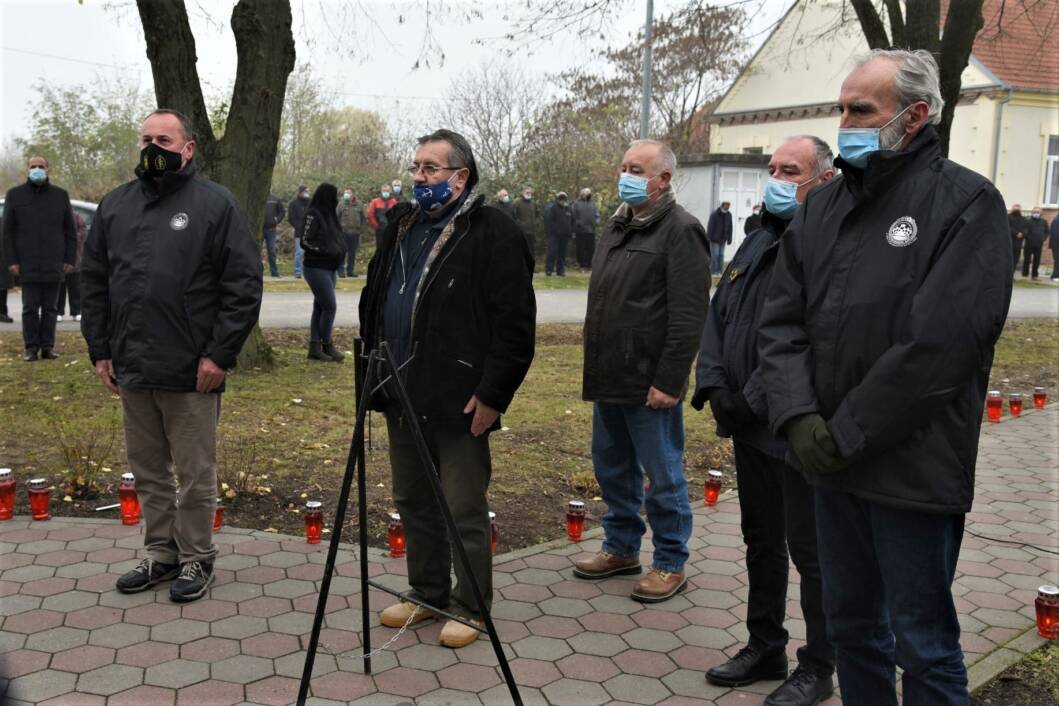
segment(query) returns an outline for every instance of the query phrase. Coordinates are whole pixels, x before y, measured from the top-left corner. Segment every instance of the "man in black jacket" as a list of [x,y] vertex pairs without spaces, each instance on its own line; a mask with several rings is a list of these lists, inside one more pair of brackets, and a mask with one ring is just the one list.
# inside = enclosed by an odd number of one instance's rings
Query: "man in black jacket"
[[[681,403],[705,318],[710,280],[705,233],[699,221],[677,204],[671,187],[677,160],[669,146],[652,140],[634,141],[623,157],[618,191],[623,201],[602,235],[593,260],[584,333],[583,400],[594,402],[592,449],[594,471],[608,509],[602,523],[606,534],[600,554],[575,563],[574,575],[587,580],[641,572],[640,547],[646,525],[638,510],[644,506],[651,527],[654,551],[650,572],[633,588],[632,599],[650,603],[665,601],[683,590],[692,516],[683,469],[684,429]],[[651,483],[644,497],[644,475]]]
[[1008,228],[1011,240],[1011,244],[1013,259],[1013,270],[1017,270],[1025,242],[1026,226],[1026,218],[1022,215],[1021,204],[1014,204],[1008,214]]
[[310,189],[304,185],[300,185],[297,192],[288,204],[287,211],[288,221],[293,228],[293,235],[295,248],[293,266],[295,278],[302,278],[304,251],[301,241],[301,235],[304,229],[304,221],[308,209],[310,197]]
[[[771,156],[760,228],[749,235],[735,255],[710,304],[699,350],[693,407],[701,410],[708,398],[719,436],[733,438],[749,589],[746,622],[750,642],[733,659],[706,672],[708,682],[724,686],[741,686],[765,679],[787,679],[765,700],[766,706],[811,706],[831,696],[835,653],[826,636],[812,488],[800,473],[784,463],[786,444],[769,432],[767,403],[757,356],[757,333],[766,292],[782,236],[795,211],[811,189],[834,177],[833,156],[828,144],[813,136],[790,137]],[[788,549],[800,576],[800,601],[806,625],[806,644],[798,649],[798,668],[788,677],[786,616],[788,577]]]
[[514,216],[522,231],[529,250],[535,261],[538,255],[536,248],[539,225],[539,210],[536,203],[533,199],[534,190],[531,186],[527,185],[522,188],[521,197],[514,203]]
[[1022,268],[1022,277],[1031,277],[1033,281],[1038,280],[1040,262],[1044,244],[1048,239],[1048,223],[1042,216],[1041,208],[1037,206],[1032,210],[1030,218],[1026,221],[1025,232],[1024,257]]
[[189,120],[177,111],[159,109],[147,117],[141,126],[141,156],[135,179],[111,191],[100,203],[84,250],[82,268],[83,314],[82,329],[96,373],[106,388],[121,397],[129,470],[134,474],[145,521],[146,559],[116,581],[119,592],[139,592],[171,578],[170,599],[181,603],[204,596],[212,580],[216,548],[211,541],[216,494],[216,428],[227,369],[233,368],[243,343],[257,321],[262,291],[262,271],[259,247],[230,191],[196,174],[194,134]]
[[5,196],[3,227],[3,251],[9,272],[20,277],[22,288],[22,325],[24,344],[23,360],[29,362],[37,360],[39,354],[42,359],[54,359],[60,357],[54,350],[59,291],[65,274],[74,271],[77,247],[76,228],[67,191],[51,184],[48,175],[48,163],[43,157],[35,156],[28,161],[28,177],[26,183],[9,190]]
[[895,664],[902,666],[905,704],[967,704],[967,678],[959,642],[960,629],[951,593],[966,512],[971,509],[981,416],[995,345],[1004,324],[1012,290],[1010,242],[1001,195],[985,178],[941,157],[935,128],[942,110],[937,64],[927,51],[874,51],[844,80],[840,96],[839,166],[843,175],[811,191],[783,237],[765,303],[759,335],[760,362],[772,431],[786,437],[797,463],[813,486],[828,635],[835,647],[842,700],[855,704],[895,704]]
[[567,194],[563,192],[558,192],[553,202],[549,204],[545,210],[544,220],[545,230],[547,234],[547,251],[545,265],[546,276],[550,276],[554,273],[561,277],[566,275],[566,258],[568,243],[573,234],[573,216]]
[[[367,351],[378,350],[385,341],[395,362],[401,366],[416,415],[425,436],[476,581],[488,605],[492,597],[490,532],[487,497],[491,468],[488,433],[499,428],[499,415],[506,411],[533,358],[536,308],[531,278],[532,260],[518,225],[498,210],[485,205],[485,198],[474,190],[479,178],[471,148],[463,136],[445,129],[420,138],[412,168],[415,202],[395,205],[381,236],[380,247],[369,264],[367,280],[359,305],[361,332]],[[372,408],[385,412],[389,434],[394,500],[405,528],[409,584],[416,599],[480,623],[482,618],[462,562],[455,561],[457,585],[451,588],[452,552],[445,525],[416,449],[411,431],[394,396],[386,390],[371,400]],[[382,611],[382,624],[397,628],[433,617],[433,611],[402,601]],[[440,642],[450,648],[471,644],[480,633],[452,619],[441,629]]]
[[266,200],[263,227],[263,237],[266,247],[270,276],[274,278],[279,276],[277,261],[277,227],[283,221],[286,211],[278,196],[270,192]]
[[730,202],[725,201],[709,216],[707,231],[707,237],[710,247],[712,274],[717,275],[722,274],[724,267],[724,254],[725,246],[732,244],[733,230],[732,215],[730,211]]

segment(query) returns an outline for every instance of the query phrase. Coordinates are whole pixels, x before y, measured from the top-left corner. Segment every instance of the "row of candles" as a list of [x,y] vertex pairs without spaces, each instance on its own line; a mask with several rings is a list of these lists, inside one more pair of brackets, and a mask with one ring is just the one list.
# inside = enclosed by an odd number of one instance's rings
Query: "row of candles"
[[[987,392],[986,405],[987,417],[989,422],[998,423],[1001,418],[1003,410],[1003,394],[995,389]],[[1023,402],[1023,396],[1019,393],[1010,393],[1008,397],[1009,412],[1012,417],[1018,417],[1022,414]],[[1032,398],[1034,408],[1042,409],[1046,406],[1047,396],[1045,387],[1035,387]]]

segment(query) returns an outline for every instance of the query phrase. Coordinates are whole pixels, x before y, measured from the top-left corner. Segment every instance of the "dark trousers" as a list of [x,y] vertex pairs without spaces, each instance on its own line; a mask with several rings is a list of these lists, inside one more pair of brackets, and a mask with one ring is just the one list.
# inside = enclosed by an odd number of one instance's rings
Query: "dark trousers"
[[951,592],[964,526],[964,515],[933,514],[888,508],[837,490],[815,488],[817,530],[828,635],[836,649],[838,677],[844,702],[861,706],[896,706],[895,665],[902,667],[903,703],[907,706],[964,706],[969,703],[966,672],[959,640],[961,632]]
[[1019,267],[1020,254],[1022,253],[1023,245],[1023,240],[1017,240],[1012,241],[1013,261],[1014,271],[1018,271]]
[[[347,233],[344,234],[347,251],[344,270],[346,275],[352,277],[356,275],[356,258],[359,247],[360,237],[359,233]],[[340,265],[339,273],[344,269]]]
[[556,273],[561,276],[565,276],[565,263],[568,243],[571,236],[567,235],[556,236],[548,235],[548,247],[545,266],[545,270],[546,274]]
[[[393,485],[393,498],[405,529],[408,579],[414,595],[432,605],[468,618],[479,618],[480,614],[464,568],[448,538],[447,528],[420,460],[410,431],[398,408],[386,411]],[[492,563],[487,494],[491,473],[491,463],[488,436],[473,437],[467,429],[429,423],[422,426],[433,462],[438,470],[444,494],[470,562],[473,574],[489,608],[492,597]],[[457,580],[454,590],[451,585],[450,572],[454,568]]]
[[277,230],[267,228],[263,230],[263,238],[266,249],[270,276],[278,278],[279,274],[277,263]]
[[69,302],[69,314],[72,316],[80,315],[81,311],[80,276],[80,272],[71,272],[66,274],[63,283],[61,283],[57,300],[57,312],[61,315],[65,313],[67,298]]
[[594,242],[595,234],[591,232],[586,233],[577,233],[575,237],[575,251],[579,268],[587,269],[591,267],[594,250]]
[[1059,249],[1051,248],[1053,259],[1052,271],[1051,278],[1054,280],[1059,278]]
[[28,350],[50,349],[54,347],[56,322],[58,311],[59,282],[49,283],[22,283],[22,322],[24,347]]
[[7,301],[8,297],[8,289],[0,289],[0,315],[8,315],[8,305]]
[[1031,276],[1031,259],[1032,261],[1032,277],[1037,278],[1039,273],[1039,269],[1042,252],[1042,246],[1034,246],[1027,244],[1024,248],[1022,271],[1022,277]]
[[835,652],[827,637],[822,594],[821,575],[817,552],[816,524],[813,491],[800,472],[750,446],[736,441],[735,453],[742,532],[745,544],[749,587],[747,618],[750,645],[766,653],[783,652],[788,640],[788,633],[784,626],[788,585],[789,555],[800,574],[800,602],[806,625],[806,645],[797,650],[799,665],[816,675],[828,676],[834,672]]

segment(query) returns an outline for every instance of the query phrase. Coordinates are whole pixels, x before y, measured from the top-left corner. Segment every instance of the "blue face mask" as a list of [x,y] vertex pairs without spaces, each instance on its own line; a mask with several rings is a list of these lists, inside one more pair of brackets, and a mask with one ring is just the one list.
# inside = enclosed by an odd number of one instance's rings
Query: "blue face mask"
[[400,194],[402,190],[402,186],[400,185],[394,185],[393,188],[393,192],[396,194]]
[[453,192],[451,184],[448,180],[433,184],[413,185],[413,194],[420,208],[429,213],[441,208],[449,199]]
[[37,185],[44,183],[47,178],[47,173],[45,169],[40,167],[34,167],[29,170],[28,175],[29,181]]
[[766,208],[770,213],[784,220],[790,220],[794,215],[799,205],[796,198],[798,188],[816,179],[816,175],[801,183],[789,182],[770,177],[765,185],[764,200]]
[[647,188],[649,179],[645,177],[635,175],[628,173],[622,173],[619,178],[618,187],[618,193],[620,198],[626,203],[631,206],[636,206],[642,204],[648,200],[649,196]]
[[864,168],[870,156],[882,149],[892,149],[893,146],[882,147],[880,141],[881,131],[887,127],[907,111],[912,106],[910,105],[898,113],[889,121],[879,128],[840,128],[838,135],[838,147],[840,156],[844,161],[857,168]]

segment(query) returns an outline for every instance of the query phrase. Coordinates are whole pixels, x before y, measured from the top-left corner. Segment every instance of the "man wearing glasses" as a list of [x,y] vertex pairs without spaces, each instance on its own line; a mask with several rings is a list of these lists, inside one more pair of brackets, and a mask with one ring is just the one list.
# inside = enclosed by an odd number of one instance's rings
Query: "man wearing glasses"
[[[361,334],[368,352],[385,342],[401,371],[474,575],[488,606],[492,596],[490,532],[486,494],[491,473],[488,433],[500,428],[499,415],[507,409],[533,358],[536,309],[531,277],[532,259],[518,224],[486,203],[476,189],[478,174],[470,144],[459,134],[443,129],[420,138],[411,173],[414,201],[395,205],[368,268],[366,285],[359,306]],[[384,412],[388,426],[394,500],[405,527],[409,584],[413,598],[480,624],[482,618],[462,564],[455,560],[456,587],[451,587],[452,551],[444,522],[416,450],[410,429],[393,394],[384,388],[370,400],[372,409]],[[382,624],[397,628],[432,618],[437,614],[412,602],[399,602],[381,613]],[[453,648],[473,643],[479,632],[450,619],[440,633],[440,643]]]

